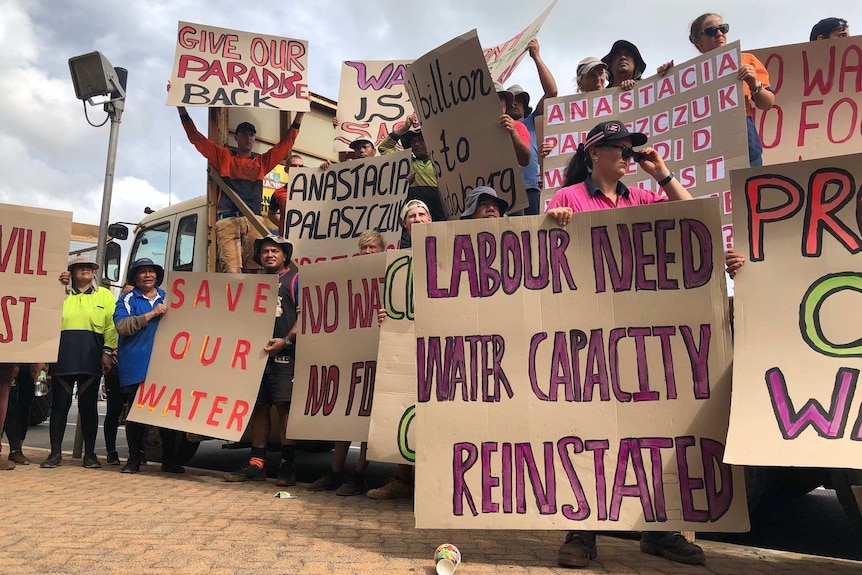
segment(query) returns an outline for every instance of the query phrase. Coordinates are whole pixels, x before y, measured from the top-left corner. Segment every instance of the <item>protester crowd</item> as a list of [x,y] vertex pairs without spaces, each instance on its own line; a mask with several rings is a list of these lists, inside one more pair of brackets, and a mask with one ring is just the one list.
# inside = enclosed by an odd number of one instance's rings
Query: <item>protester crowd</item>
[[[166,312],[163,267],[148,259],[138,259],[127,269],[126,288],[118,299],[95,280],[99,265],[78,257],[58,279],[65,289],[58,359],[49,369],[53,399],[50,421],[51,452],[39,467],[54,469],[63,464],[62,445],[70,405],[76,395],[84,443],[83,467],[101,468],[95,449],[99,417],[96,409],[100,379],[104,374],[108,391],[108,411],[104,426],[107,464],[121,466],[122,473],[138,473],[144,461],[145,426],[126,420],[125,430],[129,451],[123,465],[116,444],[118,422],[129,412],[147,372],[156,331]],[[462,219],[546,214],[562,227],[570,222],[574,213],[691,199],[690,195],[642,133],[631,132],[618,120],[603,121],[592,128],[567,165],[564,182],[544,211],[540,203],[540,158],[549,153],[549,147],[537,141],[536,124],[544,113],[545,100],[559,95],[556,80],[541,58],[539,42],[534,39],[526,47],[544,91],[531,108],[531,95],[518,86],[495,85],[502,109],[498,124],[508,130],[529,198],[529,206],[517,215],[492,187],[478,186],[465,197]],[[219,272],[278,275],[278,307],[271,336],[260,338],[268,359],[249,425],[252,447],[247,465],[223,478],[229,482],[264,481],[271,408],[276,408],[281,429],[286,428],[294,379],[300,274],[288,265],[295,256],[292,245],[280,235],[261,236],[227,195],[219,196],[215,232]],[[261,222],[263,177],[286,159],[291,167],[302,167],[302,157],[291,153],[301,129],[302,113],[297,114],[285,137],[264,154],[252,154],[257,128],[247,121],[236,126],[236,150],[215,145],[199,132],[184,108],[178,107],[180,121],[190,141]],[[413,225],[447,219],[437,186],[437,176],[414,113],[378,145],[362,137],[350,143],[354,159],[394,153],[400,148],[413,152],[408,194],[400,213],[403,232],[398,248],[410,249]],[[35,379],[47,366],[40,364],[0,364],[0,422],[4,422],[10,450],[2,469],[31,464],[23,449]],[[316,491],[330,490],[341,496],[366,495],[379,499],[413,497],[413,467],[399,464],[394,478],[380,488],[367,491],[365,443],[355,469],[345,469],[349,442],[336,442],[329,470],[307,488]],[[578,63],[575,80],[578,92],[633,88],[648,68],[637,45],[618,39],[603,57],[587,56]],[[766,67],[750,53],[742,53],[738,78],[743,81],[750,166],[761,166],[762,146],[754,126],[753,110],[770,110],[775,100]],[[701,549],[674,532],[643,533],[640,550],[682,563],[701,564],[706,560]],[[693,20],[688,41],[703,54],[726,44],[731,27],[718,14],[706,13]],[[595,533],[569,532],[557,558],[562,566],[585,567],[597,554]],[[295,486],[295,441],[283,438],[277,486]],[[850,35],[846,20],[826,17],[811,28],[811,41]],[[183,474],[184,468],[172,458],[175,432],[161,428],[162,472]],[[664,193],[626,185],[621,181],[635,160]],[[267,217],[283,233],[287,196],[284,189],[275,192]],[[359,236],[358,255],[382,252],[386,247],[383,237],[374,230]],[[731,249],[725,261],[731,278],[741,269],[745,259]],[[658,67],[660,76],[673,68],[673,60]]]

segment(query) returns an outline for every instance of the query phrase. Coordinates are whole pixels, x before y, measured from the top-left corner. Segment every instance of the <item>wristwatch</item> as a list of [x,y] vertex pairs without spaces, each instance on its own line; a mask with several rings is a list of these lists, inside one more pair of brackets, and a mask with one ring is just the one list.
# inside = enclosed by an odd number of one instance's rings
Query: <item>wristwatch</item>
[[763,83],[758,81],[755,87],[752,91],[752,97],[758,93],[763,89]]

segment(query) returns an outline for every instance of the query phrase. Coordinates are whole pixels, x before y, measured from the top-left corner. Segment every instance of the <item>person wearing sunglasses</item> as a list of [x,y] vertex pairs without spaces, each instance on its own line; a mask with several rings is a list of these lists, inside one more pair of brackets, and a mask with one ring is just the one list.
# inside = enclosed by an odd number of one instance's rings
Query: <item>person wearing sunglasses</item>
[[810,35],[810,41],[821,40],[850,36],[849,27],[848,23],[845,19],[833,17],[829,17],[821,20],[812,28]]
[[[573,213],[649,204],[668,200],[686,200],[692,197],[665,165],[663,160],[655,149],[648,147],[638,152],[633,150],[633,146],[644,146],[648,140],[645,134],[629,132],[623,123],[615,120],[600,123],[591,130],[567,166],[563,186],[554,194],[545,213],[555,218],[559,225],[566,225],[571,219]],[[643,188],[626,186],[621,180],[626,174],[633,159],[643,170],[657,181],[658,187],[666,191],[667,197]]]
[[[762,166],[762,145],[754,123],[754,108],[764,111],[771,109],[774,103],[774,95],[771,91],[768,72],[763,64],[752,53],[742,52],[738,78],[743,81],[747,127],[750,167]],[[730,25],[723,22],[722,16],[712,13],[706,13],[695,19],[691,24],[689,41],[703,54],[726,45]]]

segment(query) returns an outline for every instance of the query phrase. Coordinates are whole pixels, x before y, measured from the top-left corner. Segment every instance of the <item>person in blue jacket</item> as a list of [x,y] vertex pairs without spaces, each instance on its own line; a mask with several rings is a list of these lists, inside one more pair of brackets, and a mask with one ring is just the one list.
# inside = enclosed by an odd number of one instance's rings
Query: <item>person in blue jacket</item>
[[[127,283],[135,286],[132,290],[122,294],[117,302],[113,320],[119,337],[117,364],[121,389],[126,399],[126,415],[136,400],[137,388],[145,380],[156,333],[160,321],[166,312],[165,293],[159,286],[164,278],[164,269],[149,258],[135,260],[128,272]],[[125,428],[129,450],[129,459],[121,469],[121,473],[137,473],[140,469],[146,425],[127,420]],[[173,473],[184,473],[184,468],[172,460],[175,436],[173,431],[159,428],[163,448],[162,471]]]

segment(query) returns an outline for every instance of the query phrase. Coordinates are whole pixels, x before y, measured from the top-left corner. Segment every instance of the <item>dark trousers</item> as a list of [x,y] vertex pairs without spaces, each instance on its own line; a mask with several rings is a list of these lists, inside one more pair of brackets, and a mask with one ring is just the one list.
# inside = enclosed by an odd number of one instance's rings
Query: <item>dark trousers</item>
[[[128,420],[128,415],[136,399],[139,383],[134,385],[122,387],[121,391],[125,399],[124,406],[124,413],[126,417],[125,429],[129,452],[129,461],[140,463],[144,455],[144,442],[149,426]],[[158,428],[163,450],[162,463],[173,463],[173,456],[175,452],[175,442],[176,432],[165,428]]]
[[50,433],[51,453],[60,453],[67,423],[68,415],[72,402],[73,387],[77,382],[78,390],[78,405],[84,442],[84,455],[95,456],[95,443],[99,419],[97,406],[100,376],[85,374],[76,374],[74,375],[53,375],[52,380],[52,404],[49,429]]
[[34,398],[35,388],[35,382],[30,373],[28,365],[22,365],[16,380],[16,386],[12,388],[9,399],[9,405],[6,416],[4,428],[9,444],[10,452],[21,451],[22,447],[29,425],[29,413]]
[[123,414],[125,407],[126,399],[121,390],[119,382],[118,370],[115,366],[105,377],[106,401],[106,413],[103,426],[103,431],[107,452],[117,451],[116,442],[120,418]]

